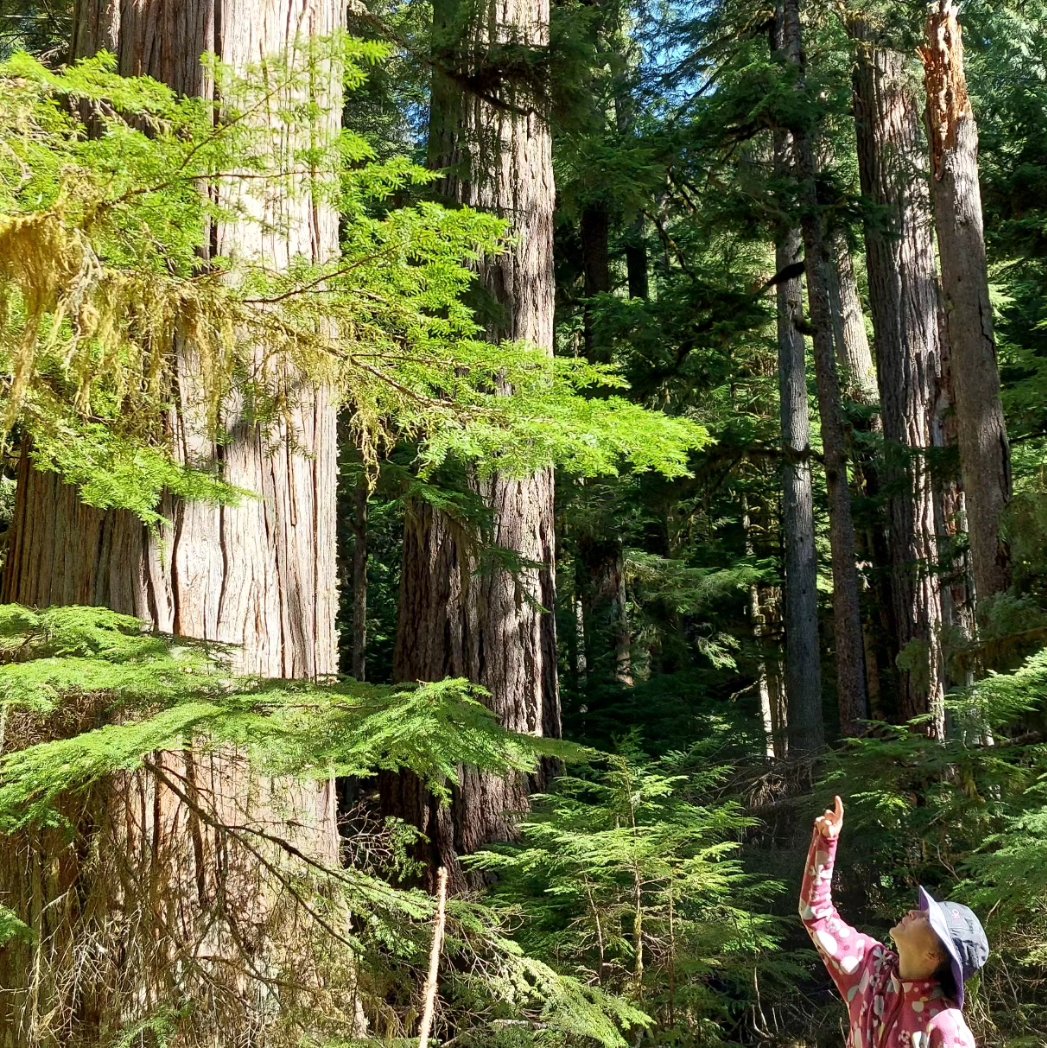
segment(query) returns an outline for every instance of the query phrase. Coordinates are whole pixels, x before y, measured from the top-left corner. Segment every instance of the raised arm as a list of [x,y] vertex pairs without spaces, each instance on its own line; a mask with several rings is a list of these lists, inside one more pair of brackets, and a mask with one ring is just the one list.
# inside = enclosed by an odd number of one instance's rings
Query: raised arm
[[938,1014],[930,1023],[927,1033],[927,1048],[975,1048],[974,1038],[960,1010],[954,1007]]
[[873,950],[884,948],[872,938],[859,932],[842,920],[832,901],[831,882],[837,845],[843,822],[843,805],[840,797],[835,797],[835,807],[816,819],[801,890],[799,913],[832,978],[849,1006],[854,1003],[856,995],[848,992],[857,988],[863,967],[873,957]]

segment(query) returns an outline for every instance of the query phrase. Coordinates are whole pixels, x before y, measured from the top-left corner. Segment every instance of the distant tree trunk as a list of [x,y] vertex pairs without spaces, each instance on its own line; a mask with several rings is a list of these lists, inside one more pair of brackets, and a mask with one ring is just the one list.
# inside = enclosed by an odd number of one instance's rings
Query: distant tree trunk
[[[818,623],[817,560],[814,531],[812,473],[805,342],[797,323],[803,318],[802,284],[799,277],[777,283],[777,326],[781,429],[783,452],[782,479],[782,537],[784,556],[785,693],[788,731],[802,738],[817,738],[823,724],[820,651]],[[776,271],[802,260],[801,234],[797,228],[781,232],[776,247]],[[783,175],[792,169],[791,145],[788,134],[779,132],[776,137],[776,166]]]
[[1011,499],[1010,450],[1002,407],[988,280],[977,157],[979,136],[966,85],[961,34],[952,0],[937,0],[931,6],[923,55],[933,170],[932,189],[952,370],[952,379],[969,540],[976,599],[981,601],[1007,589],[1010,583],[1010,553],[1000,529],[1002,513]]
[[844,236],[837,230],[831,236],[830,264],[827,271],[828,287],[832,312],[834,343],[846,393],[849,398],[866,407],[874,407],[877,401],[876,371],[857,285],[850,249]]
[[[636,122],[636,103],[630,89],[631,60],[635,49],[626,39],[626,35],[619,25],[615,34],[617,46],[611,47],[609,63],[613,79],[613,93],[616,124],[619,135],[625,138],[632,137]],[[624,250],[626,265],[628,294],[630,298],[649,298],[649,267],[645,233],[645,217],[641,211],[632,221],[625,233]]]
[[[214,828],[208,817],[275,833],[317,858],[336,864],[339,851],[332,785],[276,783],[257,777],[235,751],[155,754],[156,771],[115,776],[83,802],[74,840],[43,832],[9,852],[0,866],[0,896],[8,906],[21,901],[38,917],[35,967],[18,948],[0,949],[0,1046],[114,1043],[124,1025],[168,1010],[186,1012],[178,1022],[178,1044],[264,1043],[266,1027],[280,1012],[270,976],[308,984],[308,951],[289,952],[285,932],[289,900],[242,846]],[[161,509],[171,523],[152,533],[131,513],[92,510],[53,474],[37,472],[26,455],[20,464],[12,549],[3,576],[2,599],[33,605],[97,604],[139,616],[159,630],[229,644],[235,671],[271,677],[315,678],[335,671],[335,413],[325,390],[303,388],[286,440],[273,453],[273,437],[231,410],[224,422],[233,439],[216,445],[198,424],[198,363],[191,343],[172,347],[180,393],[170,416],[176,455],[183,463],[221,461],[225,481],[258,494],[235,508],[166,499]],[[296,38],[331,34],[341,26],[342,7],[328,0],[289,0],[267,4],[206,0],[186,9],[151,0],[115,6],[100,0],[83,0],[76,7],[74,53],[114,52],[124,75],[152,75],[184,94],[213,98],[214,85],[198,59],[210,50],[236,70],[295,47]],[[298,256],[321,262],[337,252],[337,215],[305,189],[298,197],[245,198],[243,186],[232,181],[215,187],[227,208],[242,203],[261,220],[226,219],[212,227],[210,244],[223,254],[284,269]],[[316,74],[334,133],[340,111],[341,73]],[[274,107],[291,102],[276,92]]]
[[[504,254],[478,263],[479,311],[491,339],[523,339],[552,355],[554,290],[552,248],[553,176],[544,84],[513,79],[500,55],[503,48],[527,47],[541,57],[548,49],[549,0],[509,0],[495,8],[458,0],[439,0],[434,6],[434,64],[429,148],[433,166],[450,170],[441,191],[447,201],[501,214],[510,220],[513,242]],[[538,734],[559,735],[554,598],[553,473],[547,469],[522,481],[497,475],[474,484],[493,516],[489,541],[520,560],[514,572],[485,558],[474,535],[445,514],[417,503],[408,510],[394,672],[397,680],[433,680],[461,674],[490,690],[492,707],[507,728]],[[527,808],[527,783],[465,770],[451,809],[439,809],[411,777],[385,777],[382,788],[384,808],[418,824],[428,836],[432,869],[447,865],[454,888],[464,883],[457,856],[511,835],[511,814]],[[467,85],[483,82],[484,89],[473,94]]]
[[863,628],[867,689],[871,716],[875,719],[884,717],[883,702],[884,680],[891,678],[890,647],[884,639],[894,636],[889,579],[885,567],[888,557],[885,531],[874,508],[880,492],[880,480],[875,450],[863,436],[883,432],[879,412],[876,372],[861,303],[850,249],[842,232],[837,228],[831,235],[831,256],[827,272],[836,356],[841,375],[845,401],[849,402],[853,416],[847,427],[849,459],[851,463],[857,555],[866,582],[863,621]]
[[600,536],[587,533],[578,536],[579,590],[584,628],[586,680],[589,687],[615,683],[628,686],[633,683],[631,663],[631,635],[627,612],[624,560],[621,540],[613,535]]
[[884,486],[887,493],[891,580],[896,629],[902,716],[931,715],[930,735],[943,737],[945,671],[941,643],[942,619],[934,484],[928,459],[941,420],[943,395],[943,350],[940,334],[940,306],[931,227],[924,143],[919,109],[907,75],[906,60],[900,53],[883,48],[865,17],[852,15],[847,26],[856,43],[855,104],[860,174],[863,194],[878,211],[867,214],[865,233],[886,450]]
[[[579,560],[578,582],[583,614],[587,683],[597,687],[611,683],[632,685],[631,638],[626,600],[624,553],[623,544],[605,505],[596,504],[588,521],[578,529],[576,554]],[[612,289],[610,261],[610,216],[605,202],[593,202],[584,209],[580,220],[585,293],[584,338],[587,359],[592,363],[609,363],[612,358],[612,348],[606,330],[592,304],[596,296],[609,294]],[[585,485],[582,491],[594,491],[593,485]]]
[[593,363],[606,363],[610,361],[611,346],[598,316],[598,310],[593,301],[596,296],[610,294],[612,287],[610,260],[610,240],[611,218],[607,204],[603,200],[590,203],[583,208],[580,221],[580,236],[582,249],[584,293],[585,298],[583,328],[586,357]]
[[[859,730],[859,722],[868,715],[854,528],[847,470],[847,458],[839,379],[834,355],[832,322],[826,275],[830,257],[823,216],[817,193],[815,152],[805,128],[791,128],[796,161],[796,172],[800,194],[808,295],[813,332],[814,357],[830,514],[830,535],[833,581],[833,623],[841,733],[854,736]],[[785,61],[798,67],[802,82],[805,66],[799,0],[785,0],[778,8],[780,52]]]
[[369,490],[366,477],[361,476],[356,483],[352,524],[353,540],[351,572],[352,618],[352,632],[350,650],[350,673],[356,679],[363,682],[366,678],[368,585],[367,573],[368,565],[368,526]]
[[[781,618],[782,592],[780,587],[755,584],[749,587],[749,611],[757,653],[757,688],[765,737],[765,753],[768,758],[784,758],[788,751],[788,699],[782,672],[781,644],[782,624]],[[751,557],[756,555],[757,547],[747,499],[743,494],[743,525],[746,555]],[[821,723],[819,702],[818,727]],[[787,667],[789,655],[787,650],[785,662]]]

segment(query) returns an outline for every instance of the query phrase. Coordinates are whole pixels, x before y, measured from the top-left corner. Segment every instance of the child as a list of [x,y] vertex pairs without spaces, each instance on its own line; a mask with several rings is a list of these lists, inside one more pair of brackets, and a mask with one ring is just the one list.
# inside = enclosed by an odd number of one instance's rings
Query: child
[[848,1007],[850,1030],[847,1048],[974,1048],[975,1042],[962,1013],[965,981],[984,964],[989,948],[980,922],[967,907],[951,902],[939,904],[923,888],[919,888],[919,909],[910,910],[890,931],[897,953],[843,922],[831,901],[831,879],[837,843],[843,820],[843,804],[837,796],[834,807],[816,820],[800,898],[800,916]]

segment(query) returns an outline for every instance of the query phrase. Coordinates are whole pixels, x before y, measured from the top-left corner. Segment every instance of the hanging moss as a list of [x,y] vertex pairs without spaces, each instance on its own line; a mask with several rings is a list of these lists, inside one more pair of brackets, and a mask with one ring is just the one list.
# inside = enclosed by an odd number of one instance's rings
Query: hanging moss
[[[378,45],[342,39],[321,41],[293,59],[271,59],[241,77],[209,60],[222,106],[177,95],[153,79],[118,77],[112,57],[102,54],[55,73],[23,54],[0,66],[0,432],[18,428],[29,441],[36,464],[79,486],[84,501],[101,508],[127,507],[152,524],[164,490],[189,498],[236,499],[208,462],[183,461],[172,452],[170,419],[175,408],[214,443],[243,422],[266,429],[274,442],[295,442],[295,405],[322,384],[352,408],[354,436],[372,467],[383,447],[405,436],[419,443],[429,468],[451,456],[481,461],[484,468],[522,474],[555,460],[583,473],[615,471],[624,463],[671,474],[686,472],[689,451],[705,441],[705,430],[692,422],[645,411],[616,397],[590,402],[581,395],[588,386],[622,384],[608,369],[573,360],[551,360],[527,344],[488,345],[463,297],[473,278],[470,261],[500,250],[506,224],[493,216],[426,203],[390,208],[390,199],[410,198],[436,175],[399,158],[377,163],[366,141],[352,133],[323,137],[315,127],[324,100],[316,94],[318,68],[344,67],[351,87],[385,51]],[[319,262],[298,257],[282,272],[263,259],[228,253],[200,256],[209,228],[253,226],[279,234],[282,218],[269,205],[273,199],[336,206],[344,229],[339,256]]]

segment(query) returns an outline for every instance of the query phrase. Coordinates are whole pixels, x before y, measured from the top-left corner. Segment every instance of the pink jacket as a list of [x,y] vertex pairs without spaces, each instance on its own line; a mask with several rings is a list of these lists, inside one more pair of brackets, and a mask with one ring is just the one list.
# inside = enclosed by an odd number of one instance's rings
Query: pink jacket
[[842,920],[832,902],[831,883],[837,840],[823,838],[816,828],[809,853],[800,898],[799,914],[848,1008],[850,1024],[848,1048],[974,1048],[975,1042],[960,1010],[944,994],[937,981],[903,981],[899,976],[897,954],[872,938],[855,930]]

